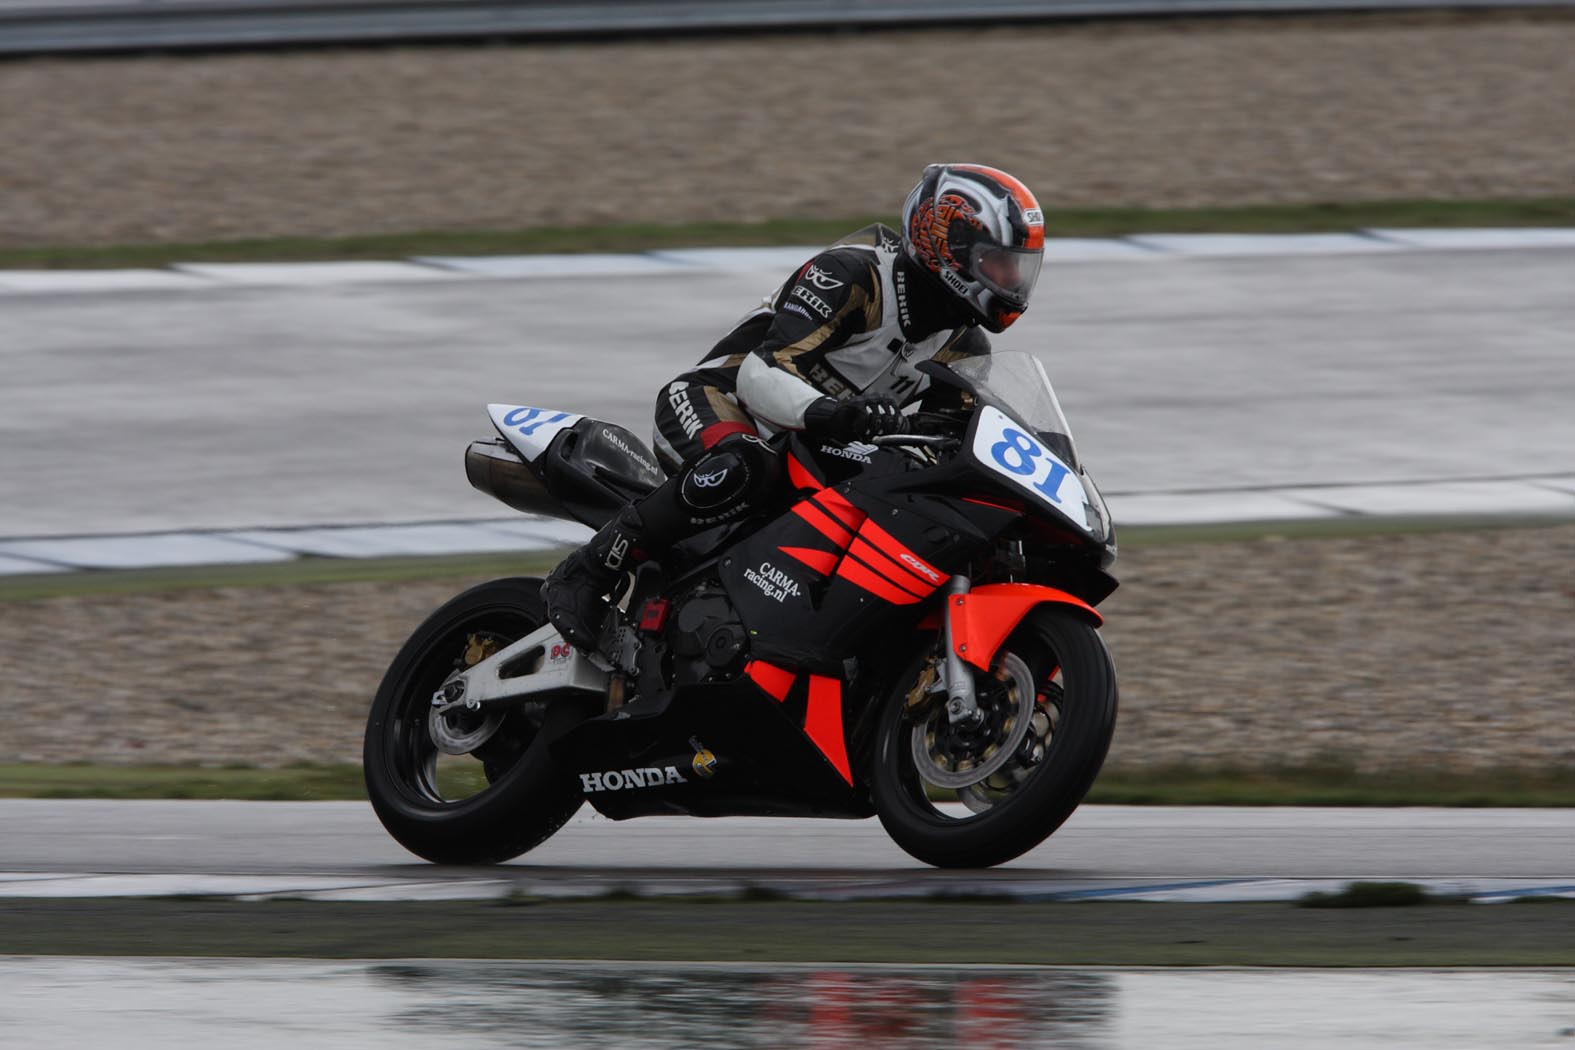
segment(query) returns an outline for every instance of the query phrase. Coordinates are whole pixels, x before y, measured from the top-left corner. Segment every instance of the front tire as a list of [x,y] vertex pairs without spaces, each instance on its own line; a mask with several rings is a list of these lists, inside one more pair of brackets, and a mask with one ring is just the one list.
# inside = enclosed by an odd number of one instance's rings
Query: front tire
[[483,583],[446,603],[421,624],[395,657],[376,694],[368,720],[363,749],[363,771],[369,798],[382,824],[402,846],[426,860],[446,864],[494,864],[522,854],[548,838],[569,819],[584,801],[578,784],[557,767],[547,750],[548,742],[591,713],[576,702],[530,703],[483,713],[459,710],[447,715],[434,715],[431,698],[448,676],[546,624],[538,579],[514,578]]
[[[972,738],[949,724],[942,704],[924,696],[924,679],[902,683],[884,702],[876,742],[871,783],[878,816],[893,840],[914,858],[939,867],[988,867],[1013,859],[1043,842],[1070,816],[1094,782],[1108,750],[1118,709],[1114,665],[1096,628],[1077,614],[1050,605],[1032,611],[996,655],[990,676],[974,671],[981,708],[989,717]],[[970,812],[959,815],[956,805],[938,806],[930,795],[953,789]]]

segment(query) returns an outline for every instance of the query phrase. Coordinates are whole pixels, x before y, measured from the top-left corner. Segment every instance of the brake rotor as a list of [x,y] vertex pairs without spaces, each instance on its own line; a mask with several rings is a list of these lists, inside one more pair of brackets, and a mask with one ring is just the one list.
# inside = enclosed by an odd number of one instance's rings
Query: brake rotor
[[911,740],[912,759],[922,781],[941,788],[964,789],[988,780],[1013,759],[1028,733],[1034,713],[1036,692],[1032,676],[1026,664],[1014,654],[1008,653],[995,671],[995,686],[982,691],[979,699],[982,713],[988,696],[991,700],[982,726],[975,728],[950,724],[943,709],[913,729]]
[[[504,718],[504,712],[494,709],[485,713],[461,706],[444,709],[434,707],[429,711],[428,730],[432,741],[440,752],[451,755],[468,755],[485,743],[496,733]],[[457,669],[444,680],[446,684],[468,668],[492,655],[502,647],[502,641],[488,632],[469,635],[461,657],[456,661]]]

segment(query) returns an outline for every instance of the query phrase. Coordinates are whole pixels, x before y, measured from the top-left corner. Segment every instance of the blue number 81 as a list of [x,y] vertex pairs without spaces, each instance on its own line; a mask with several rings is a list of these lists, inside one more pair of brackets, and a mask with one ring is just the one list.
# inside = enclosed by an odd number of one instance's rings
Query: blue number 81
[[[992,458],[1004,469],[1016,475],[1028,476],[1036,473],[1039,468],[1038,459],[1045,452],[1034,439],[1014,428],[1002,428],[1003,440],[993,445],[990,450]],[[1055,503],[1060,503],[1059,488],[1070,469],[1051,458],[1048,476],[1032,487]],[[1009,462],[1008,453],[1012,454]]]
[[[1001,432],[1005,439],[993,445],[990,450],[993,458],[999,465],[1012,473],[1020,475],[1030,475],[1036,472],[1038,468],[1037,460],[1042,451],[1039,445],[1031,438],[1014,428],[1003,428]],[[1016,454],[1012,457],[1015,462],[1008,462],[1008,452]]]

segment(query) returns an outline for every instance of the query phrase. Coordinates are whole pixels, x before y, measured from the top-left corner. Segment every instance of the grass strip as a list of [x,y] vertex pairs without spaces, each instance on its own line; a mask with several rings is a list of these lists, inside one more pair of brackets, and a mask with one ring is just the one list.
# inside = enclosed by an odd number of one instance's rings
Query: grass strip
[[563,552],[532,552],[517,553],[376,558],[368,559],[305,557],[285,562],[257,564],[184,566],[130,570],[84,570],[52,574],[0,576],[0,602],[105,594],[141,593],[210,588],[307,586],[321,584],[412,581],[428,579],[543,575],[557,563]]
[[[111,268],[158,267],[177,262],[267,262],[387,259],[422,256],[613,252],[717,246],[821,245],[873,221],[895,223],[895,215],[831,219],[781,219],[752,223],[635,224],[538,228],[502,231],[434,231],[399,234],[315,238],[299,237],[157,244],[15,248],[0,250],[0,268]],[[1502,227],[1575,225],[1575,197],[1511,200],[1404,200],[1173,209],[1121,208],[1063,208],[1049,211],[1054,237],[1104,237],[1156,232],[1281,233],[1322,232],[1391,227]]]
[[8,900],[0,908],[0,951],[34,955],[684,960],[756,962],[973,963],[1063,965],[1375,967],[1396,966],[1564,966],[1575,964],[1575,902],[1310,910],[1289,904],[994,903],[949,901],[832,903],[703,901],[673,902],[594,900],[506,905],[501,902],[326,903],[292,900],[252,902],[187,898],[136,900]]
[[[217,587],[298,586],[316,584],[541,575],[558,562],[563,551],[353,559],[306,557],[278,563],[186,566],[130,570],[85,570],[57,573],[0,576],[0,603],[97,594],[138,593]],[[1568,524],[1569,518],[1539,517],[1434,517],[1414,518],[1353,517],[1302,521],[1224,523],[1212,525],[1139,527],[1119,530],[1120,546],[1124,549],[1271,538],[1300,539],[1333,539],[1365,536],[1559,526]]]
[[[1346,769],[1321,766],[1254,769],[1171,767],[1152,769],[1110,769],[1103,773],[1088,798],[1089,803],[1142,805],[1347,806],[1417,806],[1575,808],[1575,770],[1560,768],[1544,770],[1505,769],[1466,773],[1432,772],[1358,774]],[[0,765],[0,797],[74,799],[226,799],[296,801],[344,801],[365,799],[360,767],[356,764],[295,766],[281,768],[150,766],[21,763]]]

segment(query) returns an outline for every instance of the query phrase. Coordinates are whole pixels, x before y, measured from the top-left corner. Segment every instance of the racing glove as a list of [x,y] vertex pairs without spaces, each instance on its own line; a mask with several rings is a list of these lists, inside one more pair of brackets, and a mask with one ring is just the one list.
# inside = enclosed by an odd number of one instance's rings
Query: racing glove
[[888,397],[876,395],[861,395],[844,401],[824,396],[811,403],[805,410],[805,430],[817,435],[842,442],[863,441],[885,434],[896,433],[901,429],[904,420],[895,401]]

